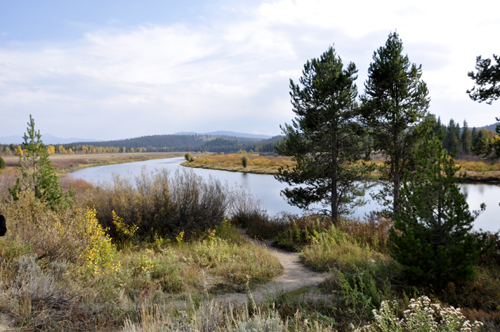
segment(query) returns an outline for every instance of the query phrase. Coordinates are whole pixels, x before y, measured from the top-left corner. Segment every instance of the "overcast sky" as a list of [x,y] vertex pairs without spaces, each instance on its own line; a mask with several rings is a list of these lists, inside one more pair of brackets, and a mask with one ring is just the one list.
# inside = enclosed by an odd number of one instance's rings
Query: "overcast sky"
[[390,32],[397,30],[411,62],[422,65],[423,80],[427,83],[431,99],[430,112],[439,115],[445,123],[451,118],[462,123],[465,118],[471,127],[492,124],[500,113],[500,101],[490,106],[471,101],[465,91],[474,85],[466,73],[474,69],[476,55],[490,56],[500,53],[500,2],[488,0],[474,3],[463,1],[372,1],[297,0],[257,1],[212,0],[206,1],[135,0],[77,1],[0,0],[0,136],[23,135],[30,113],[35,118],[37,129],[61,138],[114,139],[189,131],[203,132],[225,130],[272,135],[280,134],[279,126],[293,119],[289,98],[289,79],[298,80],[305,61],[319,57],[332,44],[345,63],[354,62],[359,69],[358,90],[362,95],[368,67],[374,51],[385,43]]

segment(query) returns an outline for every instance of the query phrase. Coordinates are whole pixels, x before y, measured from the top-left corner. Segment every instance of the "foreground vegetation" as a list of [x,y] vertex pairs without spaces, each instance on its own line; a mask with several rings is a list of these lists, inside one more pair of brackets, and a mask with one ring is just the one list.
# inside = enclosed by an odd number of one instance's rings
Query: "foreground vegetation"
[[[242,216],[237,219],[248,226],[247,232],[256,238],[270,239],[279,247],[299,252],[305,264],[317,271],[328,271],[331,275],[322,285],[322,292],[330,295],[326,301],[309,301],[290,295],[284,295],[277,300],[276,307],[289,313],[297,309],[307,313],[323,322],[329,321],[335,328],[342,331],[368,324],[378,317],[374,311],[389,303],[393,311],[393,320],[403,318],[405,310],[411,309],[411,299],[426,295],[435,303],[439,303],[442,307],[452,306],[462,308],[461,313],[472,322],[479,320],[484,324],[482,331],[497,331],[500,327],[500,281],[497,276],[500,271],[500,237],[498,233],[488,235],[495,249],[482,257],[480,263],[474,267],[477,279],[455,283],[449,283],[443,290],[436,285],[428,284],[424,286],[416,287],[406,281],[401,265],[391,257],[389,234],[393,222],[380,217],[375,223],[342,219],[336,227],[331,226],[330,220],[313,215],[301,216],[283,215],[272,218],[260,213],[256,213],[250,216]],[[372,331],[394,331],[399,329],[392,328],[384,329],[375,327],[373,322]],[[481,238],[481,234],[475,233],[474,236]],[[452,331],[460,331],[450,327]]]
[[[90,188],[84,196],[77,195],[77,208],[56,212],[27,191],[15,202],[2,203],[0,209],[7,217],[9,229],[6,237],[0,239],[3,262],[0,266],[1,293],[0,312],[11,316],[15,325],[25,331],[109,330],[138,331],[161,331],[167,326],[173,331],[250,331],[251,326],[273,326],[273,331],[349,331],[370,324],[377,316],[372,312],[390,301],[396,319],[411,305],[410,299],[426,295],[435,303],[461,307],[466,320],[484,322],[483,331],[496,331],[500,326],[500,282],[497,277],[500,270],[499,235],[491,235],[497,250],[484,257],[476,268],[479,278],[473,281],[448,285],[446,292],[438,292],[431,286],[416,288],[405,283],[399,265],[389,254],[388,231],[392,223],[382,218],[375,224],[344,219],[337,227],[332,227],[329,219],[314,215],[299,216],[283,215],[272,218],[264,214],[244,196],[233,203],[232,219],[219,221],[207,232],[195,229],[154,236],[146,231],[147,225],[132,221],[149,209],[138,200],[129,208],[130,215],[114,213],[118,202],[144,194],[137,191],[124,197],[125,188],[120,189],[120,180],[112,184],[116,189],[115,197],[106,202],[101,201],[103,188]],[[331,275],[320,287],[321,298],[304,296],[309,289],[273,295],[261,303],[250,302],[244,306],[231,306],[211,300],[214,295],[242,291],[269,280],[283,272],[279,263],[263,249],[255,246],[239,234],[235,226],[247,228],[247,233],[257,238],[272,239],[277,247],[300,252],[305,264],[318,271],[327,271]],[[114,223],[107,233],[97,218],[105,213],[105,208],[113,208]],[[96,210],[86,207],[91,200],[96,206]]]
[[[388,231],[393,223],[385,218],[372,223],[344,219],[334,228],[329,219],[316,215],[295,216],[285,214],[272,218],[261,212],[248,196],[216,183],[204,183],[188,172],[170,176],[164,172],[144,173],[132,181],[119,178],[99,188],[88,185],[86,190],[76,194],[74,206],[69,209],[53,210],[28,189],[16,200],[1,203],[0,209],[7,218],[9,230],[6,237],[0,238],[0,249],[3,261],[0,267],[1,292],[0,311],[14,320],[14,325],[25,331],[87,331],[91,330],[162,331],[167,327],[173,331],[249,331],[256,327],[268,327],[275,331],[350,331],[375,321],[374,311],[390,301],[396,319],[411,305],[410,299],[426,294],[435,304],[461,306],[465,319],[483,321],[483,331],[496,331],[500,326],[500,282],[497,277],[500,270],[499,235],[491,235],[497,250],[484,256],[476,269],[479,278],[473,281],[447,285],[446,292],[439,292],[431,286],[416,288],[405,283],[400,265],[390,257]],[[279,247],[299,252],[305,264],[315,270],[330,272],[330,277],[319,287],[320,297],[306,296],[310,289],[272,295],[263,302],[229,306],[211,299],[218,294],[242,291],[268,281],[282,273],[281,265],[262,248],[257,247],[241,236],[236,227],[247,228],[247,233],[255,238],[270,239]],[[208,206],[208,211],[198,220],[196,215]],[[0,188],[3,196],[9,196],[5,188]]]

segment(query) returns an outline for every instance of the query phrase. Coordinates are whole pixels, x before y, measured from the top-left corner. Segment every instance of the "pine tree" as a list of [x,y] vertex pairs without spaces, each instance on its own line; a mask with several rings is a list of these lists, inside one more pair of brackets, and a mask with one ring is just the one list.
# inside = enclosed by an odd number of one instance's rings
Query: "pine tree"
[[462,129],[461,138],[462,151],[463,155],[469,155],[470,153],[470,149],[472,142],[472,137],[471,132],[468,127],[468,124],[466,120],[464,120]]
[[37,198],[47,202],[52,209],[55,209],[68,206],[72,203],[72,198],[75,192],[71,189],[64,194],[57,177],[52,167],[47,150],[41,139],[41,133],[35,130],[35,122],[30,114],[30,121],[28,122],[27,133],[24,134],[23,148],[24,152],[19,159],[19,163],[21,167],[21,178],[17,178],[15,187],[9,190],[10,194],[13,196],[14,200],[18,200],[20,192],[28,188],[32,190]]
[[368,79],[365,83],[365,94],[361,97],[364,123],[370,128],[375,150],[379,150],[386,158],[386,172],[391,181],[385,187],[380,197],[384,205],[388,205],[392,202],[387,200],[385,192],[390,192],[392,197],[393,212],[397,213],[397,201],[404,169],[408,168],[412,162],[415,147],[428,132],[425,120],[430,100],[425,82],[421,79],[422,71],[421,67],[410,63],[407,55],[403,55],[403,43],[396,32],[390,34],[385,45],[374,52],[373,59],[368,71]]
[[416,285],[427,285],[431,284],[435,287],[442,288],[450,282],[458,282],[474,278],[474,267],[477,262],[484,244],[484,240],[479,240],[470,234],[475,219],[480,211],[470,212],[465,195],[460,192],[455,174],[461,167],[454,164],[454,158],[449,156],[438,139],[429,140],[425,139],[423,144],[416,153],[415,158],[418,162],[414,173],[409,177],[409,172],[405,173],[399,200],[400,212],[396,215],[394,228],[390,230],[390,239],[392,243],[391,254],[404,268],[404,274],[407,280]]
[[291,204],[305,209],[312,203],[321,202],[331,216],[334,223],[338,221],[339,216],[347,214],[351,211],[350,207],[365,203],[359,197],[364,194],[365,183],[359,181],[374,168],[358,161],[370,155],[363,148],[362,139],[363,129],[359,123],[359,113],[356,106],[357,88],[355,84],[357,69],[352,61],[344,68],[342,61],[336,54],[332,46],[318,58],[304,64],[303,75],[299,80],[300,85],[290,82],[293,110],[296,115],[291,125],[285,124],[281,128],[286,137],[275,146],[278,154],[289,156],[297,163],[292,167],[280,167],[276,179],[295,187],[281,191]]

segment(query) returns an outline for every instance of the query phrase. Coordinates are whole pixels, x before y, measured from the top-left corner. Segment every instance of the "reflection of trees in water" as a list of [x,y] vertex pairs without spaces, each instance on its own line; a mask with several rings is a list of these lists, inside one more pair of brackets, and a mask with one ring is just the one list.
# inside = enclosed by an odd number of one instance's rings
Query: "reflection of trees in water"
[[485,192],[486,185],[478,185],[478,190],[482,197],[484,194],[484,190]]
[[464,185],[460,185],[460,188],[466,199],[468,198],[469,190],[469,186]]

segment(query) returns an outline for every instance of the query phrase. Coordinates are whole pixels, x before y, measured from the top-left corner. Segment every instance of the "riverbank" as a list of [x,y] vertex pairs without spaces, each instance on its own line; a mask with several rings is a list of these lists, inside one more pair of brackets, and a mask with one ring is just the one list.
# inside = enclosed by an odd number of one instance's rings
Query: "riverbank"
[[[235,172],[259,174],[278,174],[278,168],[282,166],[288,166],[292,167],[295,163],[288,157],[269,155],[261,155],[257,153],[249,153],[245,154],[223,154],[198,157],[189,163],[188,161],[181,163],[182,166],[226,171]],[[243,167],[241,159],[247,157],[246,167]]]
[[[186,161],[180,164],[186,167],[228,171],[233,172],[260,174],[267,174],[272,175],[277,174],[280,166],[288,166],[293,167],[295,163],[288,157],[276,156],[262,156],[258,154],[228,154],[226,155],[215,155],[196,158],[190,162]],[[463,168],[456,174],[460,182],[465,183],[480,183],[493,184],[500,183],[500,163],[493,164],[480,161],[473,161],[457,160],[455,163]],[[367,177],[374,180],[380,179],[380,173],[375,171]],[[246,156],[248,158],[246,168],[242,164],[242,158]],[[460,175],[464,172],[466,173],[465,178]],[[375,163],[382,164],[378,159]]]
[[[62,176],[69,172],[88,167],[111,165],[139,161],[143,161],[155,159],[161,159],[179,157],[183,156],[185,152],[148,152],[144,153],[132,152],[130,153],[113,153],[91,154],[53,154],[48,158],[52,161],[52,165],[58,176]],[[7,166],[7,169],[11,168],[16,169],[19,165],[19,157],[15,155],[10,155],[8,156],[2,156]]]

